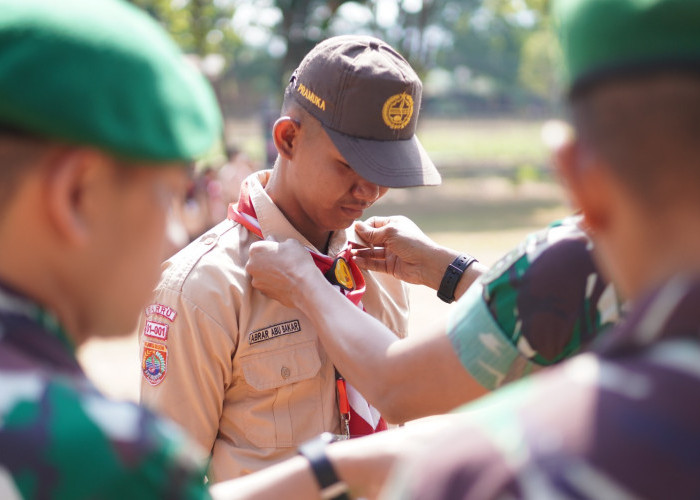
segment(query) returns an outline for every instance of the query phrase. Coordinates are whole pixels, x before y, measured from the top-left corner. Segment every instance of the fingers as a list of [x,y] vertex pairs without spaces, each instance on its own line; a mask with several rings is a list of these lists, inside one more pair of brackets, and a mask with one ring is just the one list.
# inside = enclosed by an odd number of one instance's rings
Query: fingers
[[249,250],[249,258],[246,267],[246,271],[257,270],[264,271],[266,267],[275,266],[273,267],[285,266],[290,262],[296,261],[303,262],[303,260],[308,253],[298,241],[291,239],[286,240],[280,243],[266,239],[252,243]]
[[365,221],[358,221],[355,223],[375,228],[380,228],[392,222],[395,217],[373,216]]
[[391,218],[383,217],[373,217],[364,222],[360,221],[356,222],[354,228],[357,234],[367,243],[372,246],[381,246],[386,240],[387,236],[387,229],[390,228]]
[[355,248],[351,250],[351,254],[354,258],[369,259],[384,259],[386,252],[384,247],[369,247],[367,248]]
[[364,270],[375,271],[386,273],[388,268],[387,262],[385,259],[381,258],[359,257],[359,256],[353,259],[357,266]]

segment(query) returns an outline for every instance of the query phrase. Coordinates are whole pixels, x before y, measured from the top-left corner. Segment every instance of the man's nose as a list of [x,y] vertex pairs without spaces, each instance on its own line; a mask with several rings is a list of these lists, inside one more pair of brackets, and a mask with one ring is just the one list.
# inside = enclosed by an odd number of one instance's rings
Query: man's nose
[[359,179],[355,184],[352,191],[353,195],[358,199],[371,203],[375,201],[379,198],[381,193],[382,187],[376,184],[370,182],[363,179]]

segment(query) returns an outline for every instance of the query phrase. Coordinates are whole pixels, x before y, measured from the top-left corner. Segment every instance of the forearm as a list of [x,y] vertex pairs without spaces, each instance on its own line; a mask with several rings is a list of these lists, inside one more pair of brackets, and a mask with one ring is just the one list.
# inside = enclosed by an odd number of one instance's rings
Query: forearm
[[[448,267],[461,253],[447,247],[439,246],[432,251],[425,258],[421,267],[421,272],[422,284],[431,288],[437,291]],[[457,285],[454,295],[456,300],[460,298],[477,278],[488,269],[477,261],[472,263],[464,272]]]
[[454,295],[455,297],[455,301],[459,299],[467,290],[480,276],[486,272],[488,268],[479,262],[474,262],[465,270],[460,280],[457,284]]
[[[416,453],[424,446],[432,442],[435,436],[451,428],[459,415],[444,415],[401,428],[375,434],[367,437],[338,442],[327,447],[326,452],[340,480],[347,484],[352,498],[377,498],[387,478],[398,460]],[[301,457],[296,457],[251,475],[215,485],[209,490],[215,500],[247,499],[269,499],[308,500],[319,498],[320,490],[307,460]]]
[[[311,291],[307,283],[297,300],[299,308],[307,312],[317,330],[320,339],[330,358],[343,376],[390,422],[398,423],[421,417],[443,413],[486,392],[462,366],[445,331],[445,318],[437,318],[431,331],[400,340],[382,323],[354,306],[336,290],[319,278]],[[320,308],[316,305],[321,302],[325,305]]]
[[340,373],[353,384],[358,391],[375,406],[381,410],[378,404],[387,386],[393,384],[392,367],[388,354],[390,346],[400,340],[390,329],[373,317],[352,304],[340,293],[321,278],[312,280],[313,285],[307,285],[295,300],[296,306],[303,311],[312,322],[323,345],[330,358]]
[[302,457],[295,457],[279,464],[271,466],[262,471],[232,480],[222,482],[212,486],[209,491],[214,500],[252,499],[257,500],[274,500],[283,498],[287,500],[310,500],[319,497],[320,491],[307,460]]

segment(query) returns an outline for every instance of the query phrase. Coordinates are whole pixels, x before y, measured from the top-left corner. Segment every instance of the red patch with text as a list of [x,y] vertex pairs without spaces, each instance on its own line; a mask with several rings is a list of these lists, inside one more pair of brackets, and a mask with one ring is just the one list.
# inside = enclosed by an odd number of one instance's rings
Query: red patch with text
[[162,340],[167,340],[168,335],[169,325],[162,323],[154,321],[147,320],[145,324],[143,334],[146,336],[156,338]]
[[147,316],[155,314],[167,318],[170,322],[174,321],[175,317],[177,316],[177,312],[172,308],[168,306],[160,304],[151,304],[145,308],[145,313]]
[[160,384],[166,375],[167,363],[167,346],[161,344],[149,342],[145,342],[142,360],[142,372],[148,383],[154,386]]

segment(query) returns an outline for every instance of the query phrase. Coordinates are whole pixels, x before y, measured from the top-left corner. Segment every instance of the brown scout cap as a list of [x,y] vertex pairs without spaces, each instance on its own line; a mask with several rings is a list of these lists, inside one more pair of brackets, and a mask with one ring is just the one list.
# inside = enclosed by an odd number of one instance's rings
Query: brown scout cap
[[419,78],[406,60],[388,44],[374,37],[348,35],[330,38],[320,43],[307,54],[291,77],[288,90],[299,104],[319,121],[339,151],[351,167],[363,178],[378,185],[390,187],[404,187],[441,184],[441,176],[416,137],[415,132],[421,100],[422,85]]

